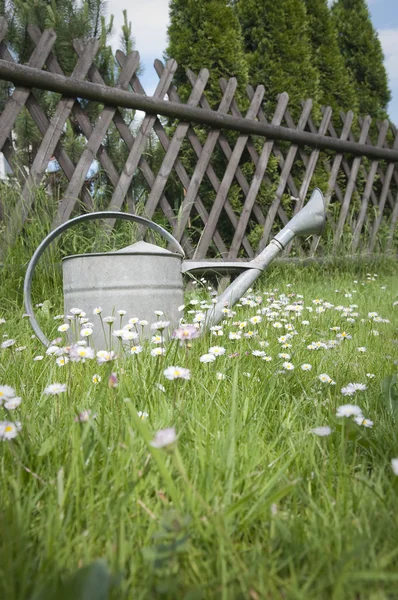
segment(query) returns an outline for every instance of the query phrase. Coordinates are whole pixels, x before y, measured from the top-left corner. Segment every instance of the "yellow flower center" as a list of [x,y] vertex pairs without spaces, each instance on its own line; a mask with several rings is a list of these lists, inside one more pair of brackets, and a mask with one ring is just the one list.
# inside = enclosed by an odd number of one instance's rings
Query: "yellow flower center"
[[6,425],[5,432],[7,432],[7,433],[12,431],[13,429],[14,428],[10,425],[8,425],[7,427]]

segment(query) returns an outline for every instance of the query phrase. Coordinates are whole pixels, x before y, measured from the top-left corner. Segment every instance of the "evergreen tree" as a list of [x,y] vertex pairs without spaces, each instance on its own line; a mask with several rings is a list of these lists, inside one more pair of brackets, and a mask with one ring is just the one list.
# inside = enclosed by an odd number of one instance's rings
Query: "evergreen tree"
[[202,68],[208,68],[210,72],[210,78],[206,90],[206,96],[211,104],[218,104],[221,94],[218,81],[220,77],[236,77],[241,90],[247,85],[247,67],[242,45],[242,40],[239,23],[233,10],[224,0],[170,0],[170,24],[168,28],[168,35],[169,39],[165,57],[174,58],[178,64],[178,69],[176,75],[176,82],[179,87],[182,98],[186,99],[191,88],[187,83],[185,72],[188,67],[197,73]]
[[384,57],[380,41],[372,24],[366,0],[337,0],[332,7],[332,14],[338,34],[338,42],[347,67],[354,82],[359,103],[359,113],[363,115],[368,114],[377,118],[385,118],[387,106],[391,98],[391,94],[388,85],[387,73],[383,63]]
[[317,103],[319,95],[319,73],[312,59],[312,51],[308,29],[307,15],[303,0],[285,0],[281,1],[269,0],[236,0],[234,4],[242,29],[245,50],[249,71],[249,80],[252,85],[264,84],[266,89],[266,96],[269,112],[275,108],[277,95],[285,91],[289,94],[291,106],[299,112],[301,100],[311,98]]
[[306,6],[309,26],[309,34],[312,47],[312,53],[313,61],[319,72],[319,100],[321,104],[331,106],[335,112],[339,110],[347,111],[351,110],[356,111],[358,103],[354,86],[339,47],[337,39],[337,35],[328,5],[328,0],[304,0]]

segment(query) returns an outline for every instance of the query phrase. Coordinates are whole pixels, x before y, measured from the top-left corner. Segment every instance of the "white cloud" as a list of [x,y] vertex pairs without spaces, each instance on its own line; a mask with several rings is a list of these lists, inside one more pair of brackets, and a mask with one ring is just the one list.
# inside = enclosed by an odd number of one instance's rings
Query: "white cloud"
[[149,61],[155,58],[162,58],[162,54],[167,44],[167,27],[169,19],[169,0],[112,0],[108,6],[108,11],[114,15],[115,34],[112,41],[112,47],[117,50],[120,46],[119,40],[123,19],[123,10],[127,10],[128,21],[131,21],[133,35],[136,41],[136,48],[146,63],[147,56]]
[[385,57],[385,64],[390,82],[397,84],[398,82],[398,28],[389,28],[378,30],[378,33]]

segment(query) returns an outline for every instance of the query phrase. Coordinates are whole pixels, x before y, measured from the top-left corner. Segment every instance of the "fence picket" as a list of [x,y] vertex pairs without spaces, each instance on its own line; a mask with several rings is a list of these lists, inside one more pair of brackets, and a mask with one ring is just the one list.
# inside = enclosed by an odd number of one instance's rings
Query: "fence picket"
[[[356,178],[361,164],[361,157],[355,157],[352,166],[342,206],[340,211],[338,223],[336,229],[333,246],[333,250],[336,251],[339,245],[348,213],[352,195],[355,187]],[[371,124],[371,119],[368,115],[364,120],[360,135],[359,142],[364,144]]]
[[[208,219],[193,258],[201,258],[206,255],[211,239],[216,228],[219,217],[224,206],[227,195],[242,154],[247,142],[248,135],[240,135],[235,145],[231,158],[229,162]],[[258,86],[246,116],[247,119],[255,119],[265,91],[263,86]]]

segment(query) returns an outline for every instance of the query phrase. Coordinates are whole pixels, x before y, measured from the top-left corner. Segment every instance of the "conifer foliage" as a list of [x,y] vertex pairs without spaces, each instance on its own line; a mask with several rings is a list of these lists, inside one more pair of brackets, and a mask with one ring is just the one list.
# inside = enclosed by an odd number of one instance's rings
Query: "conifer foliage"
[[346,111],[350,110],[357,111],[358,105],[355,89],[338,44],[337,34],[328,5],[328,0],[304,0],[307,12],[308,24],[308,29],[312,50],[312,60],[319,74],[319,102],[325,106],[331,106],[335,112],[341,110]]
[[354,82],[359,105],[359,114],[368,115],[379,118],[385,118],[387,106],[391,96],[388,86],[387,74],[383,63],[384,57],[380,41],[372,24],[366,0],[337,0],[332,7],[333,18],[338,34],[339,46],[347,68]]
[[197,73],[202,68],[208,68],[211,73],[206,95],[209,101],[214,105],[220,98],[220,89],[218,81],[220,77],[236,77],[243,91],[247,82],[248,69],[243,49],[241,32],[238,20],[231,6],[227,5],[226,0],[171,0],[170,5],[170,24],[168,30],[169,41],[165,56],[176,59],[178,66],[176,77],[176,82],[180,86],[180,94],[185,100],[191,86],[183,87],[187,83],[185,72],[188,67]]
[[305,6],[302,0],[286,0],[279,2],[272,0],[237,0],[234,5],[242,28],[244,45],[249,71],[249,78],[252,85],[264,84],[266,89],[266,97],[272,109],[275,105],[277,95],[284,91],[288,92],[292,108],[298,108],[301,100],[311,97],[316,101],[319,93],[319,74],[312,59],[312,52]]

